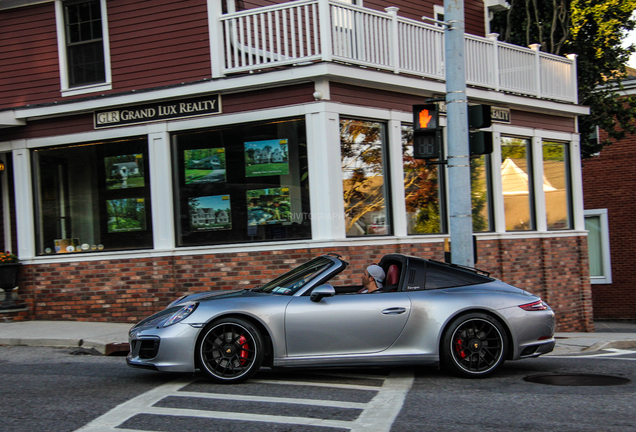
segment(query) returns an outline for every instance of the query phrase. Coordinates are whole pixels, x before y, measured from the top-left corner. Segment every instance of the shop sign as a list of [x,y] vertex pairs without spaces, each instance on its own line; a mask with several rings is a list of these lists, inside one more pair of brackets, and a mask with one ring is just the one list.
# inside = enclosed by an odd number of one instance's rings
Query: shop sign
[[[492,122],[501,123],[505,123],[510,124],[510,108],[491,106],[491,118]],[[447,110],[445,102],[437,102],[439,109],[439,113],[442,115],[447,115]]]
[[150,104],[129,106],[119,108],[94,112],[94,124],[96,129],[150,122],[220,113],[220,97],[218,94],[203,97],[159,102]]
[[491,109],[491,118],[492,122],[503,123],[510,124],[510,109],[502,107],[496,107],[492,106]]

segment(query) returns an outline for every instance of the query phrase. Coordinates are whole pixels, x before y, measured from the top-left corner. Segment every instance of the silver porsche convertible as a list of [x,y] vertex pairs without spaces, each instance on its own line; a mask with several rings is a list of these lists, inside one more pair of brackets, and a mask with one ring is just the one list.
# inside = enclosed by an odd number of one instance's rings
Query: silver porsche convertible
[[[449,371],[463,377],[483,377],[491,374],[507,360],[535,357],[552,351],[554,347],[555,314],[541,298],[491,277],[484,271],[398,254],[385,255],[378,265],[385,271],[386,279],[383,288],[367,294],[357,294],[360,286],[337,283],[335,276],[347,269],[347,262],[334,253],[312,259],[260,287],[235,291],[214,291],[187,295],[175,301],[164,310],[144,319],[130,330],[130,352],[126,360],[130,366],[166,371],[193,372],[199,370],[212,380],[221,383],[237,383],[248,379],[263,366],[276,368],[419,364],[438,363]],[[359,280],[360,273],[350,277]]]

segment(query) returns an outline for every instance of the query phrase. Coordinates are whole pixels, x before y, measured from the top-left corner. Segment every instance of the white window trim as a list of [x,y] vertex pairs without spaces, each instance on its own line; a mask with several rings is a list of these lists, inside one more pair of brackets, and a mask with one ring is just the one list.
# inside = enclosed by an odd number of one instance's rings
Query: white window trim
[[[444,15],[444,6],[442,5],[434,5],[434,16],[433,18],[437,21],[442,21],[444,20],[440,20],[439,16],[442,15]],[[442,27],[442,25],[437,23],[435,23],[436,26],[441,27]]]
[[592,209],[590,210],[584,210],[584,216],[594,216],[599,217],[600,221],[601,234],[602,256],[604,276],[590,276],[590,284],[612,284],[611,264],[610,243],[609,234],[608,213],[607,209]]
[[106,0],[100,0],[100,4],[102,19],[102,35],[104,56],[105,82],[101,83],[75,87],[69,87],[68,72],[68,67],[66,51],[65,24],[63,0],[55,0],[55,7],[59,64],[61,93],[63,97],[73,96],[95,92],[99,92],[113,89],[112,88],[111,61],[110,57],[108,24]]

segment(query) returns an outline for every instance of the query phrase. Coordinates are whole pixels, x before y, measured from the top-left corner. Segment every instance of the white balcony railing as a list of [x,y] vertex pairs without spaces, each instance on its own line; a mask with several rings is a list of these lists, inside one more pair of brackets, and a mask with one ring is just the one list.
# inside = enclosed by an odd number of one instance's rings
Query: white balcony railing
[[[381,12],[332,0],[301,0],[282,4],[226,14],[220,17],[224,40],[222,75],[294,64],[322,61],[337,61],[444,81],[444,36],[442,28],[397,16],[398,8],[391,7]],[[469,85],[535,97],[577,103],[576,63],[574,57],[568,58],[540,52],[537,46],[527,48],[500,42],[494,37],[484,38],[466,34],[466,78]]]

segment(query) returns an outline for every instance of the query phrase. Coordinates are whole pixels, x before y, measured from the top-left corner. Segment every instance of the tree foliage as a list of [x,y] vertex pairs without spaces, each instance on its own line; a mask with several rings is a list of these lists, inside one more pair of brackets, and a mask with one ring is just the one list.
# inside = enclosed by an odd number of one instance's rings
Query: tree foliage
[[631,53],[636,50],[634,46],[625,48],[621,44],[627,33],[635,27],[636,21],[631,18],[636,6],[636,0],[511,0],[509,10],[496,13],[491,24],[492,31],[499,33],[504,41],[520,45],[541,44],[541,51],[559,55],[570,53],[577,54],[579,103],[590,107],[591,115],[579,117],[578,121],[581,138],[581,152],[583,157],[588,157],[598,152],[604,146],[610,144],[609,139],[599,143],[593,137],[596,127],[605,130],[612,139],[622,139],[627,134],[636,133],[634,122],[636,118],[636,96],[619,96],[620,82],[626,77],[626,64]]

